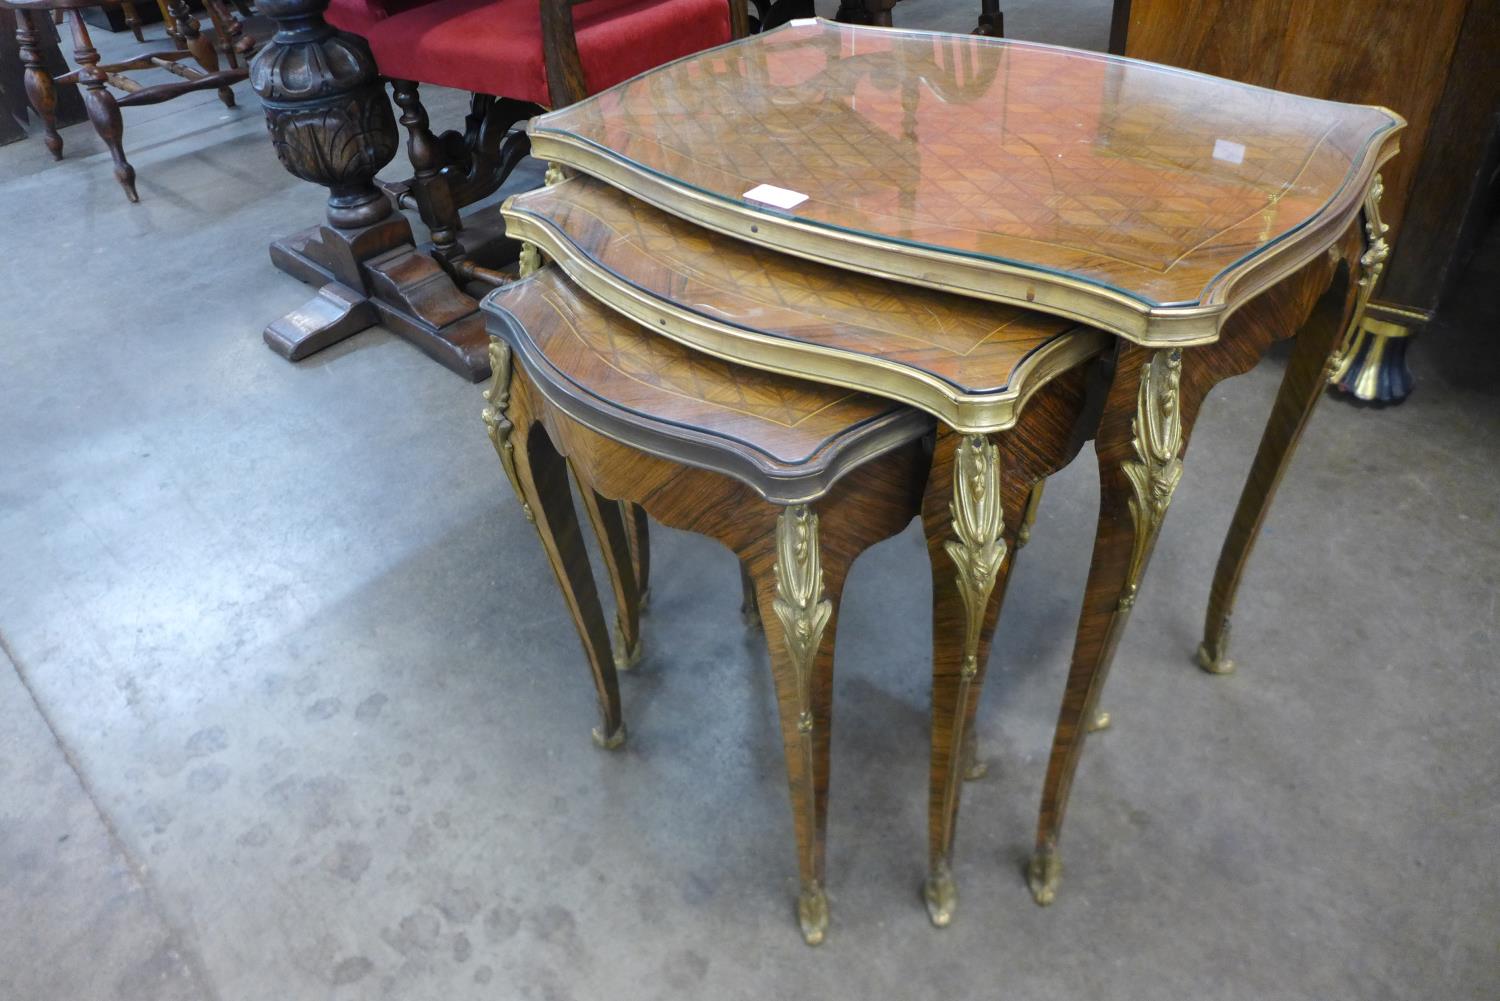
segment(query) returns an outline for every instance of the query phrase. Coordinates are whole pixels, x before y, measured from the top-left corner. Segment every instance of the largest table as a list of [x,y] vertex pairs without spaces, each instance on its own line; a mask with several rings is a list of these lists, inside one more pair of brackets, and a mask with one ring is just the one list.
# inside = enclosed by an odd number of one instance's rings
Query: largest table
[[594,295],[670,337],[734,361],[874,392],[929,410],[941,419],[924,518],[934,559],[934,607],[963,609],[962,621],[935,621],[929,901],[936,917],[953,909],[951,858],[960,734],[972,724],[1020,513],[1011,501],[1002,520],[977,516],[993,499],[1023,496],[1040,469],[1026,442],[995,435],[1015,424],[1020,402],[1008,386],[970,385],[944,374],[931,356],[871,331],[852,339],[815,324],[778,324],[748,270],[739,287],[700,280],[743,243],[825,265],[1062,317],[1100,330],[1116,339],[1089,424],[1099,462],[1101,497],[1093,554],[1045,787],[1029,883],[1038,902],[1051,901],[1061,874],[1058,839],[1071,780],[1112,659],[1183,467],[1183,457],[1201,402],[1218,381],[1252,368],[1272,342],[1300,332],[1216,572],[1199,660],[1208,671],[1228,671],[1229,610],[1255,535],[1352,320],[1362,307],[1387,253],[1378,211],[1380,164],[1396,153],[1402,118],[1384,109],[1311,100],[1127,59],[993,39],[855,27],[810,20],[673,63],[531,124],[534,154],[604,181],[671,218],[707,231],[661,252],[667,221],[602,226],[593,242],[513,205],[507,215],[514,234],[543,248]]

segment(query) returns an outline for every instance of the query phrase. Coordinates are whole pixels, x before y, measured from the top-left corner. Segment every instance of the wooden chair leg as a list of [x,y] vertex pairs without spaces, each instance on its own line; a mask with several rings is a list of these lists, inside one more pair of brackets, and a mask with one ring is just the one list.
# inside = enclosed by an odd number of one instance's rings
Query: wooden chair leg
[[1350,311],[1346,303],[1348,282],[1334,281],[1299,332],[1273,408],[1236,510],[1216,569],[1206,615],[1203,640],[1197,651],[1197,663],[1212,674],[1230,674],[1235,666],[1228,654],[1231,615],[1242,576],[1278,487],[1317,402],[1324,395],[1332,368],[1338,363],[1340,340]]
[[811,946],[825,939],[829,913],[825,887],[825,849],[829,771],[833,657],[837,601],[847,569],[840,548],[820,545],[818,516],[805,504],[785,508],[776,520],[775,558],[753,557],[748,560],[769,649],[780,719],[797,842],[800,885],[798,917],[804,939]]
[[208,14],[213,25],[216,44],[217,48],[223,51],[226,60],[231,68],[238,68],[240,57],[247,54],[249,49],[253,44],[245,35],[239,21],[224,5],[221,0],[203,0],[204,11]]
[[124,0],[121,4],[122,15],[133,36],[137,42],[145,42],[142,27],[142,23],[137,9],[134,4],[128,0]]
[[164,29],[176,48],[186,51],[188,47],[181,28],[177,22],[168,0],[156,0],[157,5],[163,21]]
[[539,423],[510,438],[516,478],[583,645],[596,691],[602,724],[591,733],[597,746],[611,750],[622,746],[627,734],[622,717],[617,675],[607,629],[569,487],[567,463],[557,451]]
[[135,186],[135,171],[125,157],[122,144],[123,122],[116,100],[106,87],[107,76],[99,67],[100,55],[93,46],[81,11],[75,9],[72,13],[72,29],[75,57],[79,65],[79,76],[84,102],[90,119],[96,131],[106,145],[113,159],[115,176],[132,203],[139,201]]
[[1185,437],[1180,408],[1181,351],[1122,345],[1096,440],[1101,492],[1095,543],[1069,671],[1044,784],[1035,851],[1028,868],[1028,884],[1039,905],[1053,901],[1062,871],[1058,842],[1070,790],[1088,732],[1096,727],[1098,699],[1156,538],[1181,472]]
[[52,76],[46,69],[40,46],[41,41],[32,18],[40,15],[21,9],[17,14],[17,41],[24,68],[24,83],[30,105],[42,121],[45,145],[55,160],[62,160],[63,141],[57,128],[57,92]]
[[[181,34],[185,47],[205,73],[211,74],[219,71],[218,54],[211,38],[201,32],[199,23],[191,11],[186,0],[166,0],[168,9]],[[235,99],[231,88],[227,86],[218,89],[219,98],[227,108],[235,108]]]
[[580,497],[599,544],[616,602],[616,620],[613,644],[614,664],[618,670],[625,671],[634,667],[641,658],[639,593],[625,521],[619,504],[600,496],[587,484],[575,476]]
[[408,153],[413,170],[412,189],[422,221],[428,226],[435,256],[447,265],[463,257],[463,249],[457,238],[462,223],[448,180],[441,172],[445,162],[440,140],[431,131],[427,113],[420,100],[418,83],[412,81],[392,79],[391,83],[395,102],[401,110],[400,122],[408,131]]

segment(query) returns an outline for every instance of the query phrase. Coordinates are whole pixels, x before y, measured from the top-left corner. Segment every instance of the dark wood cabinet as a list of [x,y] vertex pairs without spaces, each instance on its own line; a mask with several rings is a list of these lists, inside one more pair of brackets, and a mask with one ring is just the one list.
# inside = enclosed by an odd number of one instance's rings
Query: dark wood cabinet
[[1309,96],[1390,107],[1408,119],[1400,156],[1385,167],[1384,220],[1391,226],[1392,255],[1362,327],[1369,364],[1384,370],[1367,372],[1360,397],[1388,400],[1401,398],[1410,384],[1404,361],[1404,338],[1431,318],[1477,242],[1494,195],[1500,112],[1500,74],[1495,67],[1500,44],[1500,4],[1490,0],[1385,0],[1376,3],[1321,0],[1117,0],[1111,45],[1128,55]]

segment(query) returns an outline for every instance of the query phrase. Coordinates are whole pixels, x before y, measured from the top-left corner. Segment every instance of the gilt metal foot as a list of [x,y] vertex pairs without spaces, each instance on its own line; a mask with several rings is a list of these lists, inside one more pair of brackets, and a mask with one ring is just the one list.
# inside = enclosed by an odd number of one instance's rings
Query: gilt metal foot
[[592,728],[591,735],[594,743],[599,747],[605,750],[615,750],[622,747],[626,740],[627,734],[626,725],[622,722],[613,734],[606,736],[599,727]]
[[981,756],[978,745],[978,741],[971,730],[965,737],[961,754],[960,773],[964,780],[973,781],[983,778],[988,772],[989,762]]
[[924,885],[923,893],[930,920],[935,927],[944,928],[951,923],[957,903],[957,894],[956,883],[947,861],[941,861],[935,864]]
[[1213,647],[1206,642],[1199,644],[1196,655],[1196,661],[1201,668],[1208,673],[1216,675],[1227,675],[1233,673],[1235,669],[1235,662],[1227,656],[1227,650],[1223,644]]
[[816,946],[824,942],[829,918],[829,908],[826,894],[820,884],[813,883],[803,887],[798,899],[798,918],[804,940],[809,946]]
[[639,664],[643,655],[643,644],[639,635],[633,645],[627,645],[621,626],[617,620],[615,624],[612,648],[615,667],[619,671],[629,671]]
[[1062,863],[1055,852],[1047,851],[1038,851],[1029,862],[1027,875],[1028,885],[1037,904],[1043,906],[1049,905],[1054,901],[1056,892],[1062,873]]

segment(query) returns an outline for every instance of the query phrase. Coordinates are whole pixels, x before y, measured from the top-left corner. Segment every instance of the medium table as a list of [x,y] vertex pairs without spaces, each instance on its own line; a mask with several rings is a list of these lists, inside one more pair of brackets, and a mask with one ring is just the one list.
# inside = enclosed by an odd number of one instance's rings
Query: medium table
[[1115,341],[1092,430],[1100,467],[1101,501],[1093,556],[1045,786],[1029,884],[1039,904],[1052,900],[1061,874],[1058,840],[1071,781],[1113,655],[1183,468],[1183,455],[1202,400],[1217,382],[1252,368],[1272,342],[1300,333],[1216,572],[1199,662],[1209,671],[1228,671],[1229,611],[1255,535],[1348,328],[1357,320],[1388,250],[1378,212],[1379,166],[1397,152],[1402,119],[1388,110],[1312,100],[1108,56],[985,38],[856,27],[810,20],[685,59],[531,123],[534,155],[604,182],[704,235],[667,254],[652,275],[608,256],[613,238],[589,244],[583,228],[534,226],[526,233],[593,295],[682,343],[732,360],[873,392],[925,409],[942,419],[924,512],[934,564],[935,606],[958,594],[959,621],[936,622],[928,900],[934,921],[945,923],[957,898],[950,865],[962,729],[972,724],[989,643],[1010,566],[1005,517],[991,517],[993,498],[1014,497],[1013,470],[1038,480],[1022,446],[998,450],[995,435],[1015,411],[997,403],[1004,391],[946,380],[908,344],[869,336],[842,345],[814,325],[748,320],[689,280],[719,273],[735,241],[831,268],[1065,318],[1107,332]]

